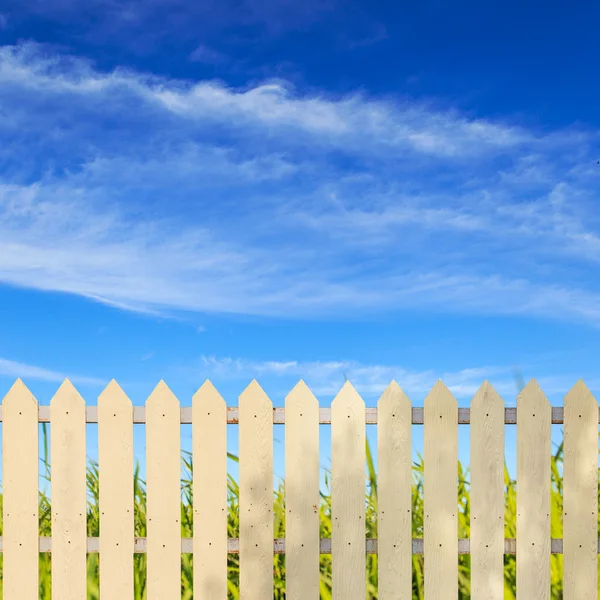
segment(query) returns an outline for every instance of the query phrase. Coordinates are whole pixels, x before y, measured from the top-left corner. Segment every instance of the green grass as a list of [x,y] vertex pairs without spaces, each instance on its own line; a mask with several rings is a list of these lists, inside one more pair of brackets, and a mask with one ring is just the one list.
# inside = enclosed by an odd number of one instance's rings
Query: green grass
[[[560,476],[563,452],[562,445],[556,449],[552,458],[551,537],[562,537],[562,481]],[[377,538],[377,489],[376,474],[369,447],[367,447],[366,537]],[[413,537],[423,537],[423,462],[419,459],[413,466],[412,502],[413,506]],[[192,470],[191,457],[185,453],[182,458],[185,475],[182,480],[182,536],[192,537]],[[98,480],[98,466],[90,462],[87,474],[89,498],[87,520],[88,536],[99,536]],[[459,462],[458,514],[459,522],[458,537],[469,537],[470,501],[468,474]],[[505,469],[505,537],[516,537],[516,484]],[[135,536],[146,536],[146,502],[145,485],[136,469],[133,482],[135,497]],[[239,536],[239,489],[236,481],[229,476],[228,485],[228,535],[235,538]],[[285,537],[284,483],[282,480],[274,492],[275,537]],[[321,537],[331,537],[331,501],[327,476],[326,491],[321,494],[320,517]],[[146,599],[146,560],[144,555],[135,555],[135,600]],[[50,554],[40,554],[40,600],[51,599]],[[470,556],[459,556],[459,599],[470,598]],[[274,558],[275,600],[285,599],[285,557],[277,554]],[[562,555],[552,555],[551,560],[552,599],[562,599]],[[505,599],[515,599],[516,573],[515,556],[506,556],[504,569],[505,577]],[[423,582],[424,556],[413,556],[413,599],[424,598]],[[98,600],[98,555],[88,555],[88,599]],[[182,599],[192,599],[192,555],[182,555]],[[331,557],[324,554],[321,558],[321,599],[331,599]],[[367,598],[377,598],[377,555],[368,555],[367,560]],[[50,502],[47,496],[40,494],[40,536],[51,536]],[[238,598],[239,566],[237,556],[231,554],[228,561],[229,571],[229,599]],[[46,454],[42,459],[45,469],[45,477],[51,478]]]

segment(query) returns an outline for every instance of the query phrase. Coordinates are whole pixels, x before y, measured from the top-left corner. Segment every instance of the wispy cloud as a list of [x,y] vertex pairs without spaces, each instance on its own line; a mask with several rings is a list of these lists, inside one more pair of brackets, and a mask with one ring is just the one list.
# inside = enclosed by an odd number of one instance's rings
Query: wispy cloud
[[96,41],[101,39],[104,43],[118,36],[121,46],[148,49],[152,41],[163,40],[193,41],[200,36],[224,37],[250,28],[252,32],[260,31],[260,36],[254,35],[248,45],[256,46],[258,39],[272,39],[293,30],[306,30],[324,20],[333,32],[364,37],[369,34],[373,26],[368,15],[360,12],[349,24],[346,13],[342,19],[336,17],[334,10],[340,3],[336,0],[306,0],[302,2],[291,0],[280,0],[275,3],[265,0],[224,0],[220,2],[187,2],[183,0],[88,0],[84,11],[76,0],[8,0],[20,14],[32,14],[59,21],[62,25],[74,23],[78,26],[78,37]]
[[413,310],[535,316],[577,320],[600,326],[600,286],[597,274],[600,251],[600,216],[597,210],[600,171],[591,159],[598,147],[599,133],[573,128],[541,133],[514,123],[485,120],[409,100],[304,94],[279,81],[232,89],[214,81],[181,81],[122,70],[102,72],[88,62],[32,44],[0,48],[0,164],[0,282],[12,285],[77,294],[123,308],[151,312],[183,310],[295,317],[331,315],[349,318],[359,312]]
[[412,103],[394,103],[365,98],[358,95],[335,99],[300,96],[282,82],[269,82],[247,89],[232,89],[214,81],[192,82],[172,80],[120,70],[109,73],[98,72],[87,62],[67,56],[46,55],[38,45],[15,46],[0,49],[0,80],[3,84],[49,96],[62,97],[69,95],[73,101],[92,103],[110,93],[114,100],[103,109],[109,113],[119,100],[119,111],[123,108],[123,102],[135,104],[144,111],[160,110],[205,125],[215,122],[225,122],[237,128],[274,127],[286,130],[292,129],[315,137],[310,142],[341,147],[362,153],[371,151],[388,152],[392,149],[415,151],[426,155],[473,158],[482,152],[536,141],[530,133],[517,126],[503,125],[480,119],[470,119],[452,111],[443,111]]
[[21,378],[26,381],[31,380],[60,383],[67,378],[76,384],[99,386],[104,385],[108,382],[98,378],[78,375],[76,374],[67,374],[24,363],[3,358],[0,358],[0,377]]
[[191,61],[215,65],[224,63],[228,60],[226,55],[205,44],[200,44],[191,52],[189,57]]
[[[395,365],[365,364],[355,361],[260,361],[238,358],[203,356],[194,370],[199,375],[216,381],[256,378],[260,381],[279,381],[285,394],[298,379],[304,379],[318,397],[333,397],[340,390],[345,380],[349,380],[365,398],[374,399],[382,393],[392,380],[396,380],[408,395],[420,403],[440,378],[458,399],[471,399],[485,380],[489,380],[508,404],[513,403],[518,392],[513,370],[509,367],[493,366],[463,369],[455,372],[417,371]],[[565,394],[576,382],[576,378],[541,373],[538,379],[547,395]]]
[[[455,373],[437,373],[433,370],[415,371],[398,366],[390,365],[364,364],[354,361],[343,360],[337,361],[261,361],[223,357],[206,357],[202,357],[197,369],[201,375],[218,380],[222,378],[233,379],[280,379],[284,381],[296,381],[301,378],[309,384],[314,393],[325,396],[333,396],[340,390],[345,380],[349,380],[358,391],[369,397],[381,394],[394,378],[407,393],[422,397],[431,389],[440,376],[454,393],[460,397],[472,395],[486,378],[500,375],[505,379],[510,378],[510,371],[504,368],[490,367],[463,370]],[[501,390],[504,389],[505,383],[500,379]]]

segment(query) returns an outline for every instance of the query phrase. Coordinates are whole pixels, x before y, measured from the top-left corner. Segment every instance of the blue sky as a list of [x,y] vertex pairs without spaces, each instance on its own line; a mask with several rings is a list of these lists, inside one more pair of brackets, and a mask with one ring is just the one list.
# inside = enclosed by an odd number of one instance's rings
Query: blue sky
[[278,405],[301,376],[326,407],[347,376],[371,406],[393,377],[419,406],[437,378],[443,378],[464,407],[486,377],[512,406],[519,378],[536,377],[555,405],[581,376],[595,393],[600,391],[600,217],[599,6],[593,3],[461,2],[392,3],[240,0],[236,2],[7,0],[0,13],[0,396],[19,375],[45,404],[67,375],[91,404],[113,376],[138,405],[162,377],[186,405],[206,377],[211,378],[230,405],[254,376]]

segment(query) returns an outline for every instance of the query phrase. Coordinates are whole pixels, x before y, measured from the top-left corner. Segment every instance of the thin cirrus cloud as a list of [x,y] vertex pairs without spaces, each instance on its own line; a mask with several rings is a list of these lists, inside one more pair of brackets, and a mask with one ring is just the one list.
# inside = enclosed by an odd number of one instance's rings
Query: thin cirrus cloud
[[108,382],[98,378],[74,374],[69,376],[63,373],[41,367],[12,360],[0,357],[0,377],[12,378],[24,378],[26,381],[31,380],[56,383],[61,383],[68,377],[73,383],[78,384],[96,386],[104,385]]
[[228,57],[224,54],[205,44],[200,44],[189,54],[189,59],[194,62],[204,63],[214,65],[222,64],[228,62]]
[[[513,404],[519,391],[513,368],[498,366],[469,368],[454,372],[419,371],[407,369],[398,365],[380,364],[367,364],[349,360],[331,361],[265,361],[226,357],[203,356],[193,369],[195,374],[209,378],[215,382],[249,380],[255,377],[268,383],[270,388],[279,390],[286,395],[300,378],[304,380],[318,398],[332,398],[339,392],[345,380],[349,381],[365,399],[374,400],[382,393],[392,380],[396,380],[405,392],[420,406],[438,379],[442,380],[457,398],[463,400],[472,398],[484,380],[490,380],[494,387],[504,398],[508,404]],[[566,393],[575,383],[576,377],[544,375],[538,379],[546,394],[552,397]],[[597,387],[597,381],[589,381],[590,386]]]
[[[362,98],[358,95],[335,100],[318,97],[299,97],[280,82],[269,82],[247,89],[235,90],[213,81],[191,83],[120,70],[109,73],[98,72],[86,61],[72,57],[50,55],[35,43],[15,47],[5,47],[0,50],[0,81],[17,95],[37,93],[40,105],[53,98],[64,99],[67,95],[76,105],[95,104],[103,97],[109,95],[114,99],[100,109],[111,114],[129,104],[149,113],[158,111],[199,122],[204,126],[221,121],[251,130],[257,127],[273,126],[289,138],[289,129],[319,137],[310,137],[310,143],[349,148],[348,143],[356,151],[372,150],[377,147],[382,151],[405,148],[428,155],[457,156],[475,156],[484,149],[503,148],[526,142],[535,142],[528,132],[516,126],[502,126],[483,120],[468,119],[450,111],[435,111],[416,104],[393,105],[386,102]],[[37,104],[30,96],[30,103]]]
[[[296,381],[301,378],[305,380],[315,394],[322,396],[334,396],[341,388],[345,380],[349,380],[358,391],[368,397],[382,393],[392,379],[396,379],[407,393],[422,396],[428,392],[440,376],[432,370],[424,371],[411,371],[399,366],[364,364],[354,361],[259,361],[240,358],[203,356],[196,368],[199,373],[216,381],[223,379],[247,379],[255,376],[265,380],[275,380],[283,383]],[[443,380],[455,394],[462,397],[473,393],[485,378],[495,375],[510,376],[509,369],[494,367],[468,369],[455,373],[443,373]],[[503,391],[507,386],[499,380]]]
[[[497,390],[509,404],[513,402],[517,391],[513,370],[507,367],[491,366],[465,369],[455,372],[439,373],[433,370],[419,371],[407,369],[401,366],[384,364],[367,364],[349,360],[327,361],[264,361],[241,358],[203,356],[195,366],[186,368],[178,367],[175,371],[179,377],[183,374],[189,376],[210,378],[218,385],[224,382],[232,383],[257,377],[271,388],[286,395],[300,378],[304,379],[316,395],[322,399],[334,397],[340,390],[345,380],[351,381],[354,387],[368,400],[376,399],[393,379],[397,380],[405,391],[419,404],[440,377],[458,399],[470,399],[485,379],[489,379]],[[104,379],[76,374],[68,374],[43,367],[0,357],[0,377],[12,381],[20,376],[26,382],[61,383],[68,377],[75,385],[103,388],[108,382]],[[537,380],[550,398],[566,393],[575,382],[574,377],[545,375]],[[596,389],[599,384],[597,380],[588,380],[587,384]],[[145,360],[151,357],[149,353],[140,359]]]
[[492,314],[513,314],[572,319],[600,325],[600,289],[596,281],[600,242],[600,224],[595,210],[600,173],[591,159],[598,146],[598,132],[572,129],[540,133],[520,125],[479,119],[411,100],[301,94],[283,82],[269,82],[237,90],[212,81],[179,81],[123,69],[104,73],[80,58],[60,55],[43,46],[24,44],[0,49],[0,166],[0,281],[12,285],[77,294],[131,310],[157,312],[181,310],[300,317],[414,309]]

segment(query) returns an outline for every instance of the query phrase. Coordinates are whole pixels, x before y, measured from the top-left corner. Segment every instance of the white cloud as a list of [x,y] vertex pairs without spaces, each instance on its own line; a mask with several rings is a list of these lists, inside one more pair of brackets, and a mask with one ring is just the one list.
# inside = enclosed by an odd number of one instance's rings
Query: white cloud
[[227,62],[227,56],[204,44],[199,44],[192,52],[189,57],[191,61],[215,65]]
[[0,82],[6,86],[20,86],[31,93],[60,97],[68,95],[79,102],[94,103],[109,93],[114,102],[137,102],[143,110],[157,108],[185,119],[205,124],[220,122],[237,128],[270,127],[284,132],[290,129],[310,135],[310,143],[341,147],[358,152],[373,151],[384,152],[408,150],[434,156],[475,158],[480,153],[537,141],[534,136],[519,127],[466,117],[451,111],[438,110],[422,105],[369,99],[358,95],[334,99],[323,96],[299,96],[284,82],[268,82],[246,89],[229,88],[215,81],[192,82],[172,80],[121,70],[105,73],[97,72],[88,62],[71,57],[47,55],[39,45],[26,45],[0,48]]
[[[299,379],[303,379],[318,397],[334,397],[347,379],[366,399],[375,399],[382,393],[392,380],[396,380],[402,388],[417,405],[422,405],[422,401],[438,379],[442,380],[457,398],[462,400],[472,398],[483,382],[489,380],[508,405],[514,403],[518,390],[513,371],[510,367],[493,366],[465,369],[455,372],[417,371],[394,365],[365,364],[355,361],[261,361],[238,358],[203,356],[193,371],[199,376],[210,378],[216,383],[223,381],[256,379],[267,382],[278,381],[286,394]],[[541,373],[537,378],[547,396],[564,395],[576,382],[576,378]]]
[[4,195],[0,194],[0,280],[13,285],[78,294],[122,308],[151,312],[175,309],[196,311],[269,315],[294,315],[337,314],[342,307],[351,313],[379,309],[388,311],[416,307],[431,310],[510,314],[533,314],[551,317],[567,317],[600,325],[600,294],[583,290],[500,277],[451,274],[443,271],[391,270],[377,272],[343,264],[349,256],[319,257],[319,249],[294,256],[295,243],[286,251],[272,250],[253,241],[250,245],[237,245],[230,239],[222,242],[213,230],[195,225],[172,224],[167,221],[135,221],[118,209],[111,212],[93,207],[82,191],[78,201],[54,202],[54,196],[72,197],[73,189],[47,187],[4,188]]
[[76,375],[67,375],[63,373],[3,358],[0,358],[0,376],[14,378],[20,378],[24,380],[36,380],[40,381],[61,383],[68,377],[74,384],[91,385],[98,386],[106,384],[108,382],[98,378]]
[[455,373],[437,373],[432,370],[424,371],[413,371],[399,366],[389,365],[370,365],[348,360],[332,361],[261,361],[223,357],[219,358],[203,356],[197,369],[200,375],[216,379],[248,379],[256,377],[258,380],[274,378],[290,381],[305,380],[316,395],[333,396],[340,390],[345,380],[349,380],[359,392],[368,397],[381,394],[394,378],[408,394],[423,396],[431,389],[440,376],[457,396],[472,395],[485,379],[493,375],[510,376],[510,370],[503,368],[493,367],[465,370]]
[[175,81],[122,70],[106,73],[80,59],[58,55],[39,45],[0,48],[0,158],[5,168],[0,176],[0,283],[77,294],[126,309],[153,312],[181,310],[293,317],[328,315],[349,318],[360,312],[412,310],[534,316],[576,320],[600,326],[600,289],[597,272],[600,249],[600,218],[596,209],[600,169],[582,168],[596,146],[598,133],[567,130],[541,134],[521,127],[474,118],[409,101],[379,100],[356,95],[340,98],[302,95],[280,81],[237,90],[214,82]]

